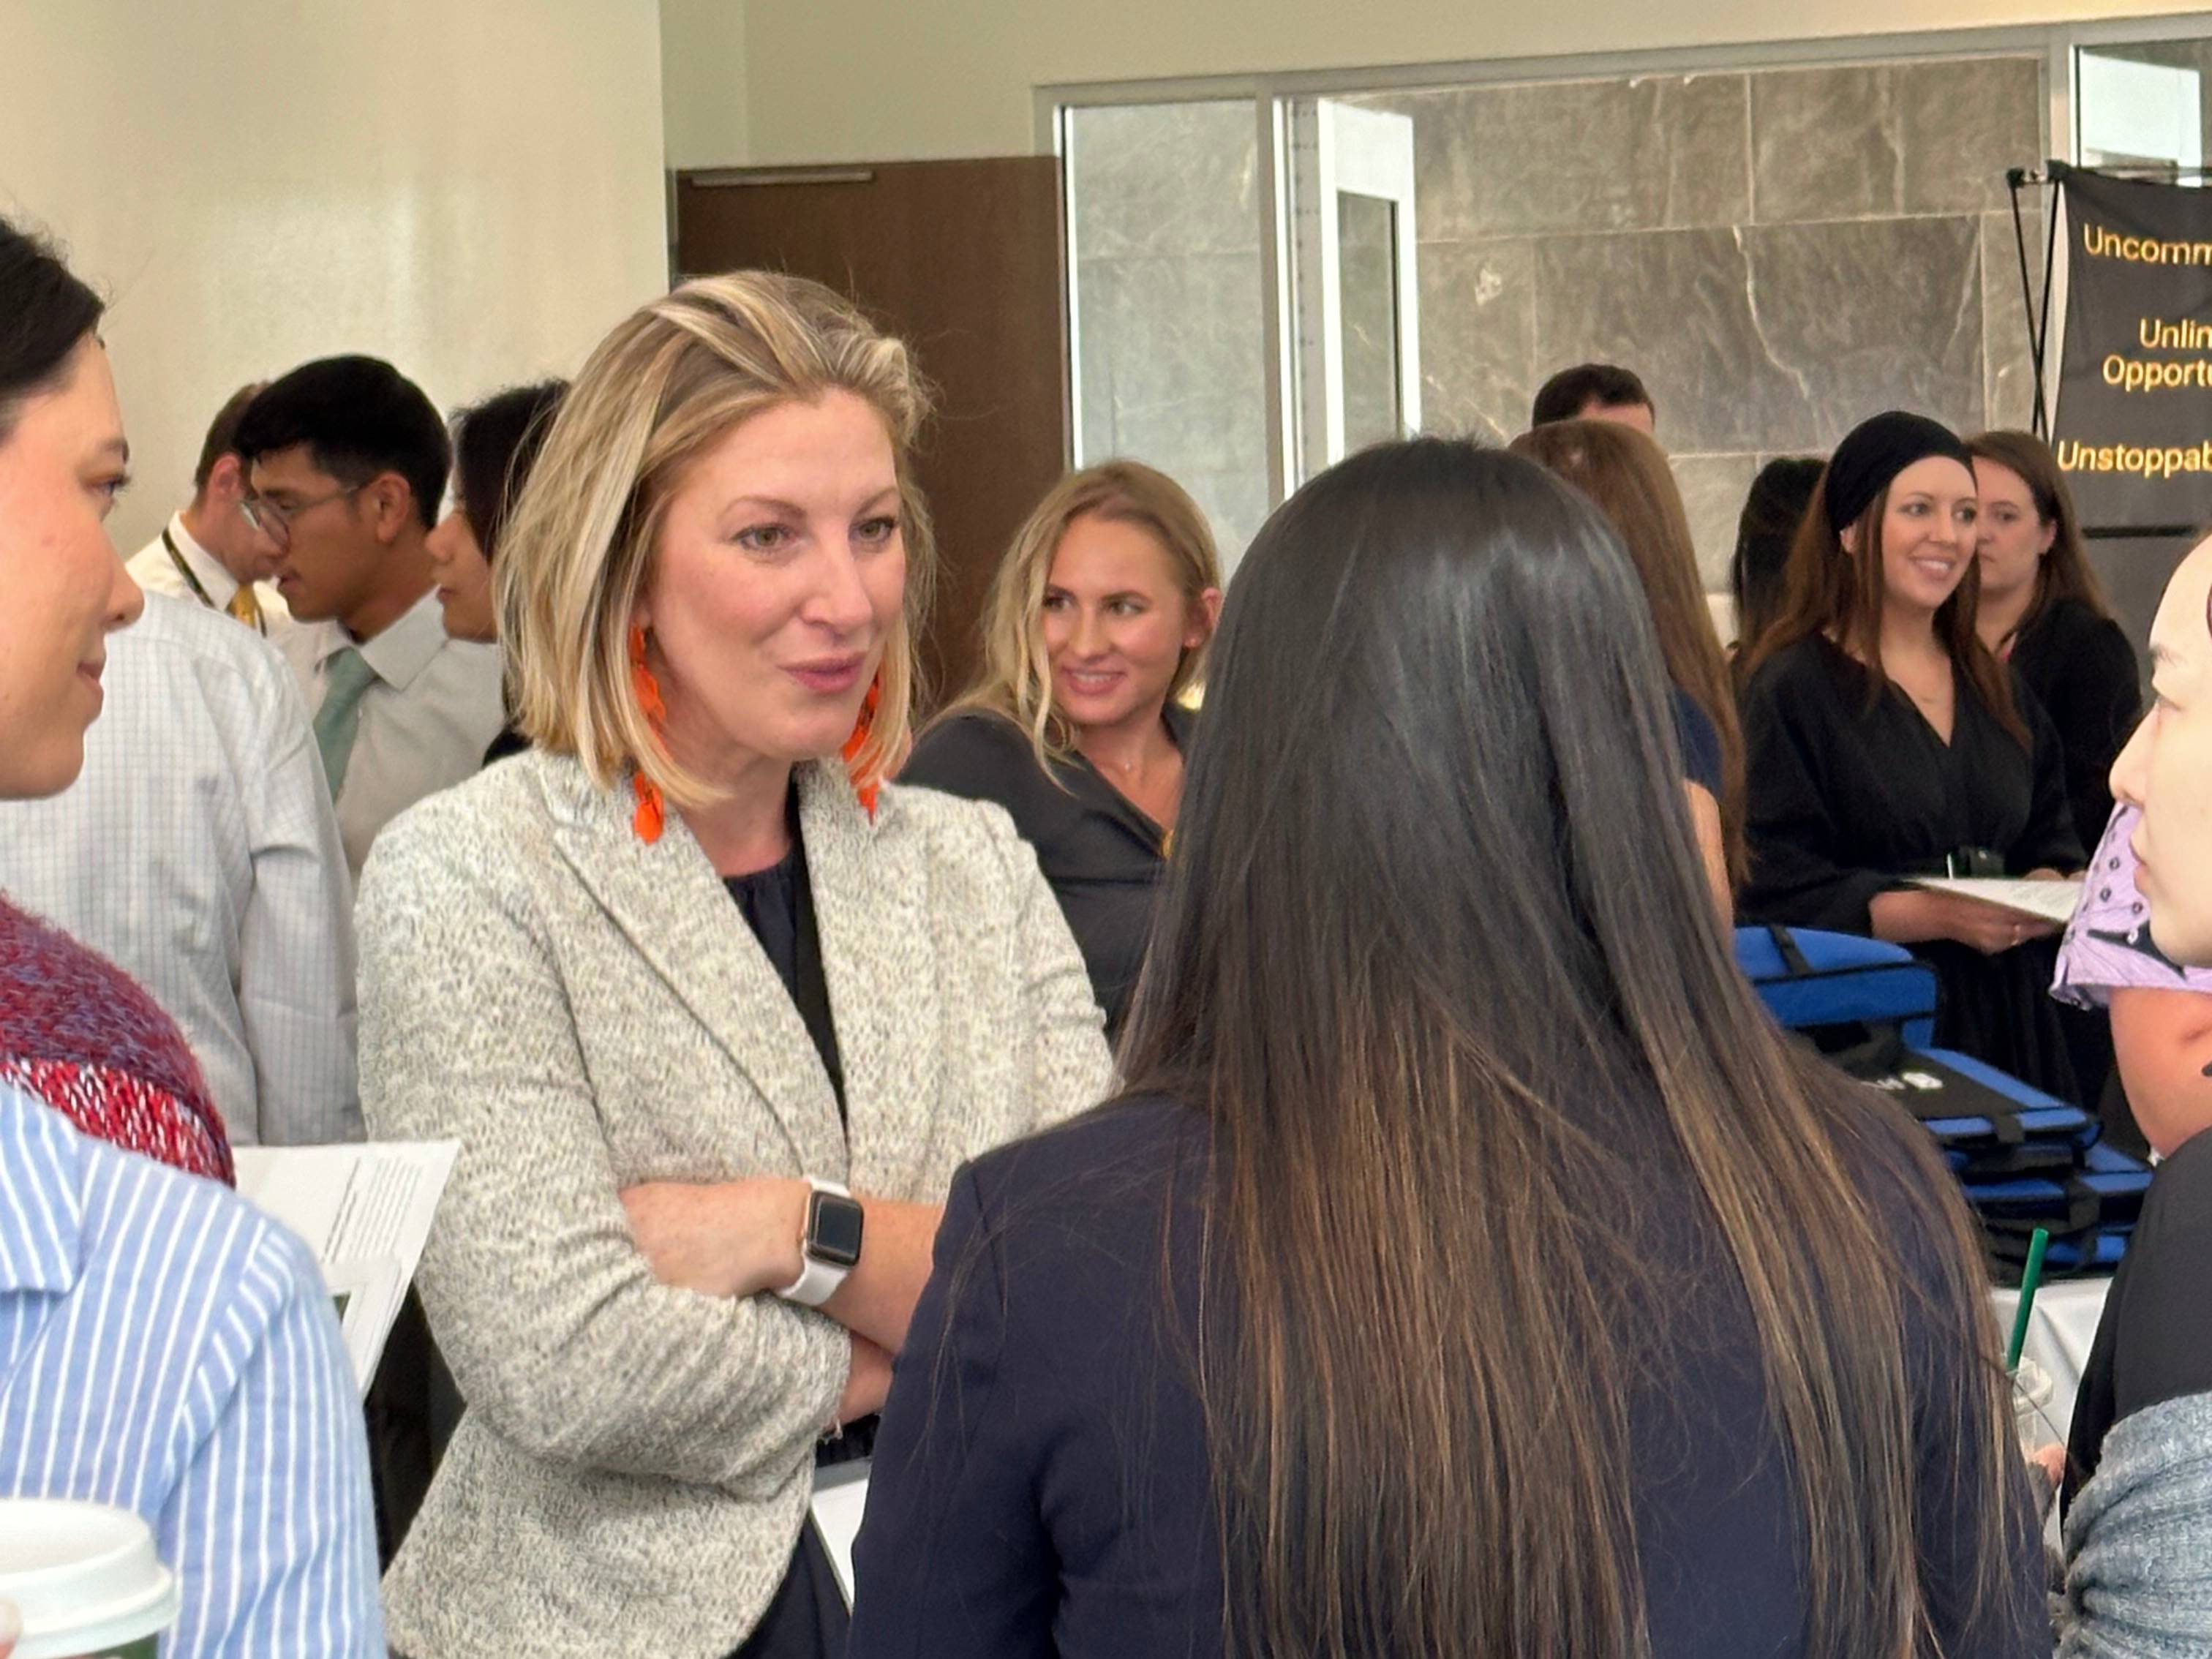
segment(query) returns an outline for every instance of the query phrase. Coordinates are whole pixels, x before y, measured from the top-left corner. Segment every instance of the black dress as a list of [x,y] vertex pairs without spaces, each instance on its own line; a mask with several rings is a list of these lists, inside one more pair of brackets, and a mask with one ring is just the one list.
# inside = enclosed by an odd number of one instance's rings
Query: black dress
[[[898,781],[1006,807],[1021,836],[1031,844],[1082,953],[1112,1042],[1121,1028],[1149,939],[1158,883],[1164,870],[1167,833],[1111,784],[1079,752],[1048,773],[1039,766],[1028,735],[1005,716],[979,712],[956,714],[934,725],[921,738]],[[1164,724],[1178,749],[1188,753],[1196,717],[1172,703],[1164,712]]]
[[2166,1401],[2212,1391],[2212,1320],[2208,1320],[2205,1268],[2212,1258],[2212,1133],[2200,1133],[2182,1145],[2157,1170],[2124,1258],[2112,1282],[2077,1395],[2070,1432],[2064,1500],[2067,1504],[2097,1471],[2106,1437],[2121,1419]]
[[[1972,848],[1995,854],[2007,874],[2081,868],[2084,857],[2073,830],[2057,742],[2039,706],[2014,675],[2016,705],[2033,738],[2025,750],[1960,676],[1952,740],[1947,746],[1903,691],[1892,684],[1870,703],[1869,676],[1838,647],[1818,636],[1786,648],[1755,672],[1741,694],[1746,746],[1751,873],[1740,903],[1743,919],[1864,934],[1871,933],[1870,901],[1917,875],[1942,874],[1945,855]],[[2056,941],[2039,939],[1989,957],[1965,945],[1940,939],[1909,947],[1937,970],[1942,989],[1936,1039],[2071,1102],[2075,1082],[2048,988],[2054,972]]]
[[[794,793],[790,809],[791,849],[781,861],[767,870],[725,879],[726,888],[790,994],[820,1055],[843,1118],[846,1106],[842,1064],[829,998]],[[804,1525],[785,1577],[760,1622],[730,1659],[842,1659],[850,1619],[823,1541],[810,1519]],[[866,1454],[872,1439],[872,1419],[818,1449],[817,1462],[829,1463]]]
[[2086,605],[2071,599],[2057,601],[2016,638],[2009,659],[2047,713],[2063,750],[2067,792],[2076,835],[2083,848],[2094,848],[2101,837],[2113,805],[2109,788],[2109,772],[2142,712],[2136,657],[2119,624]]
[[[2041,702],[2059,738],[2063,755],[2067,791],[2078,838],[2086,850],[2098,847],[2112,810],[2109,772],[2142,711],[2136,658],[2119,624],[2080,601],[2062,599],[2047,608],[2014,641],[2009,660]],[[2098,1110],[2111,1136],[2139,1147],[2141,1136],[2123,1096],[2107,1085],[2116,1079],[2109,1021],[2103,1011],[2087,1012],[2062,1005],[2058,1016],[2084,1105]]]

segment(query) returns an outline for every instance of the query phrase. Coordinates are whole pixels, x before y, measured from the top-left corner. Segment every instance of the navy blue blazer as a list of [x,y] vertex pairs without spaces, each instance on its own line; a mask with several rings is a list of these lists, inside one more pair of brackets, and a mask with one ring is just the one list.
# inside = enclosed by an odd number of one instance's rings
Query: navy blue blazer
[[[1213,1659],[1222,1653],[1223,1582],[1203,1417],[1172,1319],[1194,1329],[1196,1231],[1208,1142],[1204,1118],[1156,1098],[1112,1104],[974,1162],[956,1177],[935,1258],[884,1416],[854,1572],[860,1592],[848,1659]],[[1794,1497],[1764,1404],[1749,1310],[1737,1276],[1713,1260],[1680,1157],[1655,1146],[1638,1154],[1650,1184],[1650,1243],[1680,1273],[1665,1311],[1666,1354],[1631,1400],[1632,1504],[1656,1659],[1753,1659],[1801,1654],[1805,1610]],[[1922,1420],[1916,1435],[1925,1498],[1918,1526],[1937,1629],[1952,1659],[2048,1659],[2039,1547],[2022,1476],[2006,1516],[1967,1513],[1949,1489],[1957,1425]],[[1960,1543],[1982,1525],[2005,1526],[2014,1549],[2004,1605],[1966,1630],[1959,1570]],[[1987,1313],[1970,1307],[1920,1326],[1915,1375],[1973,1363],[1972,1322]],[[1893,1209],[1900,1162],[1879,1156],[1869,1169],[1869,1199]],[[1882,1103],[1873,1103],[1870,1142],[1923,1133]],[[1656,1104],[1629,1104],[1607,1122],[1656,1121]],[[1176,1265],[1164,1295],[1163,1243]]]

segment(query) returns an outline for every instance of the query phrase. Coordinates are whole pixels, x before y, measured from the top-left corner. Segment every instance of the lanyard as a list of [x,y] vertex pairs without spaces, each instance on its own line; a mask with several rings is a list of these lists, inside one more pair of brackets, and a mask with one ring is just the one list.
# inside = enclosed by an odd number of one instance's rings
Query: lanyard
[[[201,604],[210,610],[224,611],[228,616],[236,614],[217,605],[181,554],[166,526],[161,532],[160,539],[173,566]],[[266,620],[258,614],[258,606],[252,619],[258,631],[265,637],[267,631]]]
[[160,538],[172,562],[202,605],[210,609],[220,609],[181,554],[175,544],[167,526],[161,531]]

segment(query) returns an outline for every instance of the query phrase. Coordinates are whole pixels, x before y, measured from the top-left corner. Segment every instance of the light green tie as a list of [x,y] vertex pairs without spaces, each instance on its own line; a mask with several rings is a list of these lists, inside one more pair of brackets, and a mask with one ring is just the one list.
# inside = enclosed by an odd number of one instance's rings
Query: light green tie
[[325,665],[324,695],[313,719],[313,729],[333,800],[338,796],[358,730],[362,697],[378,677],[360,650],[349,646],[331,655]]

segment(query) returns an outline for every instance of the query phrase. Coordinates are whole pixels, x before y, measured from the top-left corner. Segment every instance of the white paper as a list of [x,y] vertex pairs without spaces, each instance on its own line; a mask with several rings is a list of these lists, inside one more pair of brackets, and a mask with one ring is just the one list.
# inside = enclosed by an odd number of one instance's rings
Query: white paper
[[860,1460],[823,1467],[818,1470],[810,1510],[849,1608],[854,1601],[853,1552],[865,1510],[872,1462]]
[[2082,884],[2078,880],[2042,880],[1978,878],[1921,878],[1916,884],[1930,890],[1956,894],[2034,918],[2063,925],[2070,921],[2080,899]]
[[303,1147],[240,1147],[234,1154],[240,1194],[301,1237],[315,1255],[327,1287],[339,1304],[342,1331],[364,1396],[414,1273],[459,1149],[459,1141],[388,1142]]

